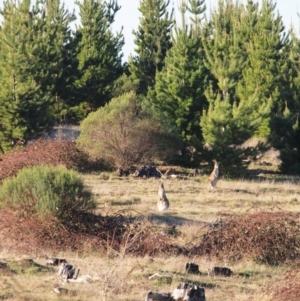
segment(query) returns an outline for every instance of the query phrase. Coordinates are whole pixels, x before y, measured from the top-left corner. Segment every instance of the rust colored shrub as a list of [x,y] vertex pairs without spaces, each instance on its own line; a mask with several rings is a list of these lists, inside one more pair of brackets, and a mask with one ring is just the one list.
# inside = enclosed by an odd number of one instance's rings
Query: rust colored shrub
[[239,216],[235,215],[227,217],[216,227],[210,228],[208,232],[201,239],[200,243],[191,250],[191,253],[202,255],[207,254],[221,258],[228,258],[232,260],[239,260],[247,257],[258,261],[272,265],[276,265],[284,262],[287,260],[293,260],[299,257],[300,251],[300,231],[299,215],[285,212],[259,212],[259,213],[243,215]]
[[54,166],[61,165],[81,171],[85,171],[98,168],[105,167],[104,162],[100,160],[94,161],[89,158],[88,155],[78,149],[75,142],[58,140],[58,141],[40,139],[40,140],[33,141],[21,149],[15,150],[1,158],[0,165],[0,180],[14,176],[18,171],[24,167],[27,167],[39,165],[49,165]]
[[44,253],[48,251],[55,252],[63,251],[90,252],[97,251],[98,254],[106,254],[110,252],[122,256],[128,254],[135,256],[141,256],[172,255],[187,254],[187,250],[177,245],[175,241],[157,232],[157,230],[152,224],[142,217],[143,221],[138,218],[134,219],[123,215],[123,211],[110,216],[103,216],[94,214],[90,212],[84,212],[72,211],[66,224],[62,221],[49,217],[50,218],[41,219],[36,216],[32,215],[21,218],[17,212],[9,209],[0,209],[0,236],[1,246],[17,253]]
[[104,217],[87,212],[82,212],[74,211],[70,213],[69,220],[67,224],[50,216],[48,218],[42,219],[32,215],[22,218],[20,218],[16,211],[8,209],[1,209],[0,214],[0,238],[2,247],[9,249],[17,253],[45,252],[49,250],[53,252],[58,251],[69,251],[88,252],[96,250],[100,252],[106,250],[108,241],[114,249],[118,249],[120,244],[122,235],[126,228],[127,219],[120,216]]

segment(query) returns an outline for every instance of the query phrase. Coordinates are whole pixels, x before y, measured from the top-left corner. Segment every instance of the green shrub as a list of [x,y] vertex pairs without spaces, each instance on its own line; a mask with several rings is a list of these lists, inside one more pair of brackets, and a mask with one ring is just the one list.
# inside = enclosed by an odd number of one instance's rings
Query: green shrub
[[24,217],[29,216],[36,215],[41,218],[45,218],[47,216],[51,216],[61,220],[65,217],[72,211],[89,211],[95,208],[96,205],[92,198],[91,192],[85,188],[84,183],[75,171],[72,171],[63,166],[52,167],[48,166],[34,166],[36,167],[24,168],[19,171],[16,177],[12,179],[5,179],[0,189],[0,207],[15,210],[19,215]]
[[151,112],[144,109],[138,104],[136,93],[130,92],[113,99],[103,107],[94,112],[91,112],[82,122],[80,128],[80,134],[77,140],[77,146],[82,150],[94,158],[103,159],[115,168],[120,168],[127,171],[134,165],[143,164],[147,164],[156,160],[163,161],[178,151],[178,136],[169,129],[164,124],[159,122],[152,116]]

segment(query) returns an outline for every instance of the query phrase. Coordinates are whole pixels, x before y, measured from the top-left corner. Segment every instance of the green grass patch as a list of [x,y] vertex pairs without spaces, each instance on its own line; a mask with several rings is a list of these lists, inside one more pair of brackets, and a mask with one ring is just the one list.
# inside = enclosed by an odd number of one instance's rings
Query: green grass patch
[[7,266],[13,273],[20,274],[28,274],[32,275],[40,273],[53,272],[55,271],[54,268],[41,265],[35,262],[31,259],[21,259],[23,260],[15,261],[9,261],[7,262]]

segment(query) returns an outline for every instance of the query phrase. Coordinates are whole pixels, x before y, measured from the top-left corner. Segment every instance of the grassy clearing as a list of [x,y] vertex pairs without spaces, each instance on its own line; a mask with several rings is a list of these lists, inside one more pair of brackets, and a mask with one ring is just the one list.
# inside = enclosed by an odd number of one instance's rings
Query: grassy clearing
[[[203,256],[187,257],[183,256],[165,257],[150,257],[136,258],[107,251],[109,255],[93,253],[79,254],[67,252],[47,255],[67,258],[68,262],[80,270],[80,275],[89,274],[93,279],[88,283],[67,283],[62,286],[69,290],[66,295],[58,295],[52,290],[56,283],[56,272],[31,267],[29,272],[23,272],[19,269],[10,267],[6,269],[0,267],[0,300],[34,301],[55,300],[119,300],[136,301],[143,300],[148,291],[170,292],[182,281],[189,281],[205,287],[207,301],[282,301],[273,295],[274,288],[283,283],[285,275],[294,267],[300,267],[299,260],[277,266],[270,266],[247,260],[232,263],[226,258],[216,259]],[[190,243],[201,234],[206,224],[215,222],[218,218],[232,213],[240,215],[251,212],[266,211],[277,211],[300,212],[300,194],[299,179],[291,178],[279,179],[262,177],[251,180],[232,180],[220,179],[215,190],[208,191],[205,176],[193,177],[186,176],[182,179],[168,179],[163,181],[170,204],[169,212],[159,213],[156,209],[157,193],[160,179],[149,179],[119,178],[110,173],[102,173],[91,175],[82,175],[83,180],[91,189],[98,204],[96,211],[102,215],[108,215],[123,211],[137,216],[144,215],[156,223],[158,227],[166,228],[175,224],[178,232],[177,241],[183,246]],[[213,276],[210,270],[215,266],[226,266],[235,273],[232,277]],[[13,253],[8,249],[2,248],[0,257],[9,262],[20,260],[19,255]],[[185,274],[185,264],[192,261],[199,265],[200,275]],[[31,257],[38,264],[45,265],[44,254],[22,254]],[[164,277],[149,280],[149,276],[159,272]]]
[[[167,214],[161,214],[164,216],[187,220],[186,223],[192,223],[196,221],[210,222],[215,219],[218,214],[229,212],[240,214],[254,210],[276,210],[276,207],[288,211],[295,211],[299,212],[300,206],[300,192],[297,180],[275,181],[274,179],[242,180],[235,181],[221,180],[218,182],[217,187],[214,191],[209,191],[205,181],[205,177],[188,177],[184,179],[170,179],[164,180],[165,189],[170,200],[170,209]],[[161,179],[148,179],[116,178],[112,175],[109,175],[107,180],[103,179],[102,175],[94,175],[92,176],[84,176],[85,183],[92,189],[98,203],[98,210],[101,214],[124,209],[132,209],[146,215],[152,214],[157,215],[156,206],[158,185]]]

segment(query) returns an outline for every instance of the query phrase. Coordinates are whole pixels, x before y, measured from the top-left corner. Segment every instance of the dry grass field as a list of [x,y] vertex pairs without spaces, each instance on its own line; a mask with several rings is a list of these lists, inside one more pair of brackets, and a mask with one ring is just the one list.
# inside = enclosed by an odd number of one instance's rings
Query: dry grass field
[[[79,276],[86,275],[92,277],[85,283],[65,283],[59,285],[67,289],[66,294],[56,294],[52,288],[57,284],[57,268],[45,269],[35,264],[45,265],[46,261],[43,254],[18,254],[9,249],[4,248],[0,249],[0,300],[36,301],[53,300],[76,300],[85,301],[112,300],[143,301],[148,291],[163,292],[170,292],[182,281],[194,283],[204,287],[207,301],[267,301],[300,300],[299,290],[293,296],[291,292],[295,289],[292,282],[299,283],[300,278],[297,274],[300,264],[298,259],[277,265],[268,265],[246,258],[239,261],[232,261],[226,257],[216,258],[205,256],[153,256],[137,257],[126,255],[126,251],[118,253],[111,250],[108,244],[106,253],[76,253],[68,251],[46,255],[66,258],[70,264],[80,270]],[[180,177],[163,180],[170,207],[168,211],[161,213],[157,211],[156,203],[158,199],[157,192],[161,179],[138,179],[131,177],[119,177],[107,172],[82,176],[86,185],[90,187],[98,203],[97,212],[102,215],[125,214],[136,216],[143,216],[157,227],[158,231],[165,231],[167,236],[169,227],[175,225],[177,235],[172,238],[183,246],[192,243],[194,238],[199,237],[211,225],[228,215],[241,215],[258,212],[300,212],[300,192],[299,179],[262,174],[251,180],[231,180],[220,177],[215,190],[208,190],[207,175],[191,177],[192,171],[177,170]],[[214,266],[225,266],[233,270],[233,275],[229,277],[214,275],[211,271]],[[199,266],[200,274],[194,275],[185,273],[186,262],[196,262]],[[158,272],[161,277],[148,278]],[[25,259],[32,258],[34,263]]]

